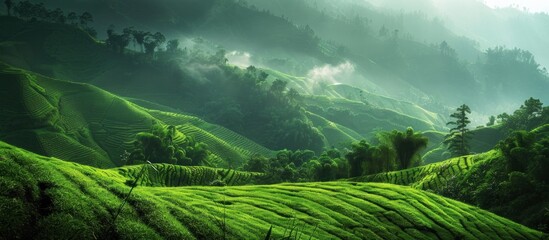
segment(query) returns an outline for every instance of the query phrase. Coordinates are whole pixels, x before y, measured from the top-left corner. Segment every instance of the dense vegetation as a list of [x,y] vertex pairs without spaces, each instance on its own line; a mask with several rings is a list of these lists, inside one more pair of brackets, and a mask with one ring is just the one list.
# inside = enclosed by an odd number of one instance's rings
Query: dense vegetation
[[499,143],[496,150],[483,154],[460,157],[438,163],[402,171],[383,173],[355,178],[356,181],[366,181],[385,182],[404,185],[409,185],[420,189],[431,190],[441,195],[469,203],[491,211],[542,231],[547,231],[547,209],[549,205],[547,193],[548,187],[547,174],[549,163],[547,148],[549,131],[548,125],[544,125],[529,132],[523,131],[514,132],[507,138]]
[[305,238],[317,239],[334,238],[360,239],[373,237],[377,239],[398,238],[493,238],[538,239],[542,236],[540,232],[532,230],[480,209],[430,193],[396,185],[365,183],[347,183],[343,182],[288,184],[264,186],[164,188],[137,186],[115,222],[113,218],[130,188],[124,184],[127,177],[111,170],[102,170],[36,155],[0,142],[0,168],[4,174],[0,178],[0,208],[3,215],[0,232],[16,238],[38,239],[51,238],[69,238],[77,236],[81,239],[106,238],[136,238],[159,239],[173,238],[196,239],[235,239],[264,237],[272,225],[272,238],[277,239],[298,235]]
[[514,132],[497,146],[502,155],[490,161],[475,165],[466,175],[457,175],[450,183],[450,189],[443,189],[442,194],[480,207],[491,211],[542,231],[548,231],[549,201],[549,181],[547,173],[549,169],[549,143],[548,126],[546,125],[531,132],[522,131]]
[[[133,1],[26,1],[5,0],[6,16],[0,16],[0,191],[0,238],[154,239],[403,239],[537,239],[547,237],[549,213],[549,108],[541,103],[548,100],[549,74],[529,50],[493,43],[483,48],[470,36],[461,36],[448,24],[419,12],[394,12],[382,2],[315,0],[246,1],[236,0]],[[525,98],[524,104],[510,115],[509,110]]]

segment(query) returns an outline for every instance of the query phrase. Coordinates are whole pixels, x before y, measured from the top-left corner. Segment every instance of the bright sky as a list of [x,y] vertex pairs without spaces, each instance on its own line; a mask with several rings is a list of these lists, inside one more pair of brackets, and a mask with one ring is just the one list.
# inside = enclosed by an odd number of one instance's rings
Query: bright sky
[[542,12],[549,13],[549,0],[484,0],[485,4],[491,7],[501,7],[518,6],[519,10],[525,7],[531,12]]

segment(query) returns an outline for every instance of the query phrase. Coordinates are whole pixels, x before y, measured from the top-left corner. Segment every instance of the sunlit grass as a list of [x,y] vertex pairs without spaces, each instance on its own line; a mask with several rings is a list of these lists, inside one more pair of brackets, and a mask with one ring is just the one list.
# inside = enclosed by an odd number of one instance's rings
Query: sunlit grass
[[[190,239],[219,239],[225,236],[230,239],[255,239],[264,237],[271,225],[273,237],[279,238],[287,234],[292,223],[304,239],[331,239],[335,238],[354,239],[434,239],[438,238],[499,239],[540,239],[540,233],[474,207],[430,193],[407,187],[383,183],[326,182],[320,183],[291,183],[271,185],[255,185],[232,187],[155,187],[137,186],[114,224],[113,215],[130,188],[124,182],[132,177],[133,168],[105,170],[39,156],[0,142],[0,168],[4,174],[0,178],[0,207],[4,218],[10,222],[0,230],[8,232],[7,226],[14,235],[23,237],[29,234],[46,238],[50,236],[70,237],[74,235],[92,238],[114,235],[124,238],[143,237],[152,239],[163,238]],[[29,218],[36,218],[38,222],[32,226],[27,223]],[[160,168],[169,168],[169,165],[156,165]]]

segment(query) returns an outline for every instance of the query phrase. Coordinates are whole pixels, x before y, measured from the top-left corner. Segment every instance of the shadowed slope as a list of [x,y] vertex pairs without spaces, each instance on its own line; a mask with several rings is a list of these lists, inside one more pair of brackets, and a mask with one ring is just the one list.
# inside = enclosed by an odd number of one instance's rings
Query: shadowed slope
[[234,132],[194,117],[184,115],[145,109],[91,85],[56,80],[0,63],[0,108],[0,139],[40,154],[102,168],[120,166],[120,156],[126,150],[131,149],[135,134],[142,132],[149,132],[154,123],[173,125],[179,130],[175,142],[184,140],[187,134],[208,144],[210,151],[224,160],[224,167],[231,166],[235,168],[241,166],[249,156],[258,153],[268,156],[273,155],[272,151]]

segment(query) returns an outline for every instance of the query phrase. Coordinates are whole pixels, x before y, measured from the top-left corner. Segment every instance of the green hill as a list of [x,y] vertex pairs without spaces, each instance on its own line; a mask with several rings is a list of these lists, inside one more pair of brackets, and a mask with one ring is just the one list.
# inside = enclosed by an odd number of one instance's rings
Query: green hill
[[408,127],[412,127],[417,130],[425,131],[430,130],[438,130],[442,128],[432,123],[387,109],[375,107],[367,103],[341,98],[322,96],[309,96],[304,99],[304,103],[308,111],[325,118],[328,120],[351,129],[365,138],[369,138],[374,136],[377,131],[389,131],[395,129],[403,130]]
[[183,166],[167,164],[153,164],[145,170],[140,177],[143,166],[129,166],[105,170],[105,172],[109,172],[110,177],[118,176],[115,178],[120,182],[126,179],[135,179],[140,176],[139,180],[136,184],[140,186],[168,187],[191,186],[206,186],[214,184],[216,180],[220,180],[224,184],[231,186],[238,185],[244,185],[252,183],[261,178],[265,174],[248,172],[237,171],[230,169],[222,169],[198,166]]
[[397,171],[388,172],[371,175],[363,176],[351,179],[351,181],[366,182],[380,182],[411,186],[418,189],[435,191],[443,188],[447,186],[447,181],[452,178],[458,175],[465,174],[474,165],[481,161],[484,161],[498,156],[498,151],[493,151],[482,154],[454,158],[444,161],[413,168]]
[[[356,95],[359,89],[345,85],[333,85],[327,90],[329,97],[305,95],[304,107],[311,115],[299,114],[293,117],[292,121],[279,121],[280,132],[270,130],[264,126],[267,120],[287,117],[288,112],[270,113],[246,109],[263,109],[256,107],[246,107],[249,103],[258,100],[245,101],[241,98],[249,93],[239,93],[231,83],[237,80],[245,81],[244,76],[240,76],[228,66],[223,70],[210,67],[211,63],[190,61],[186,70],[169,62],[142,62],[136,53],[129,53],[125,56],[112,52],[102,43],[97,42],[79,29],[64,25],[41,22],[29,22],[7,17],[0,17],[4,20],[0,24],[7,31],[0,35],[0,59],[14,66],[37,72],[52,78],[89,83],[148,107],[164,111],[172,111],[180,109],[225,127],[209,132],[216,136],[208,136],[199,129],[191,128],[179,128],[180,131],[196,134],[196,138],[207,143],[216,150],[218,155],[223,155],[240,162],[243,154],[235,153],[227,143],[236,148],[244,148],[238,142],[231,141],[241,136],[231,137],[236,132],[255,142],[272,149],[281,148],[295,149],[310,145],[318,150],[363,138],[369,138],[377,131],[383,130],[404,129],[409,126],[420,131],[441,129],[441,117],[414,104],[376,95],[365,91],[363,96]],[[312,94],[307,79],[293,76],[273,70],[266,69],[270,80],[278,78],[288,81],[290,87],[295,87],[303,93]],[[309,145],[292,146],[286,136],[288,131],[293,131],[307,125],[307,132],[303,135],[313,139]],[[248,149],[268,156],[272,152],[247,140],[243,140]],[[330,127],[324,120],[337,124],[337,128]],[[321,131],[319,136],[314,136],[316,132],[313,127]],[[266,97],[265,104],[274,101]],[[324,141],[324,146],[317,146],[319,141]],[[232,74],[241,79],[231,79]],[[299,143],[305,143],[310,141],[293,141]],[[113,152],[106,151],[112,158]],[[317,116],[326,119],[320,121]]]
[[137,186],[114,224],[113,219],[130,188],[121,182],[127,179],[117,171],[103,170],[50,158],[42,157],[0,142],[0,168],[3,173],[0,177],[0,232],[4,236],[29,239],[64,238],[94,239],[108,237],[126,239],[144,238],[151,239],[249,239],[264,238],[269,227],[273,226],[273,237],[278,239],[290,235],[308,239],[329,239],[333,238],[358,239],[541,239],[541,233],[477,208],[430,193],[396,185],[386,184],[338,182],[323,183],[282,184],[265,186],[217,187],[149,187]]
[[366,182],[379,182],[397,184],[429,191],[477,206],[531,227],[546,231],[549,202],[547,200],[547,183],[545,178],[548,164],[547,158],[549,147],[549,125],[545,124],[529,132],[514,133],[502,141],[498,148],[485,153],[454,158],[444,161],[404,170],[382,173],[354,178],[349,181]]
[[254,154],[262,154],[270,157],[274,152],[222,127],[208,123],[197,118],[184,115],[145,109],[91,85],[56,80],[2,64],[0,64],[1,93],[0,98],[0,139],[21,147],[46,156],[52,156],[79,163],[103,168],[121,166],[120,155],[130,148],[135,135],[140,132],[149,132],[154,122],[176,126],[179,131],[176,141],[182,141],[187,135],[206,143],[214,154],[225,160],[224,165],[236,167],[241,166],[248,157]]

